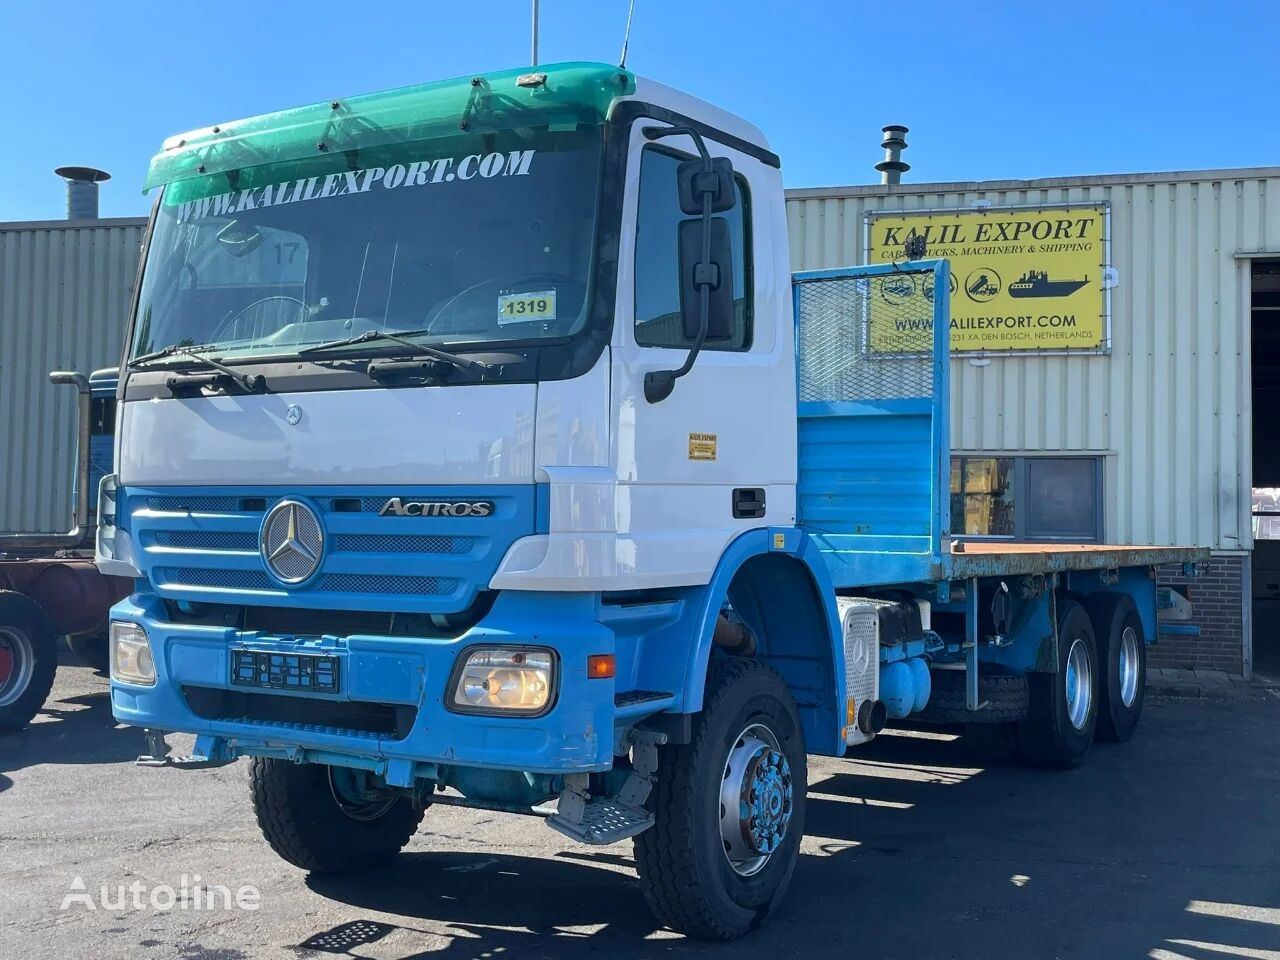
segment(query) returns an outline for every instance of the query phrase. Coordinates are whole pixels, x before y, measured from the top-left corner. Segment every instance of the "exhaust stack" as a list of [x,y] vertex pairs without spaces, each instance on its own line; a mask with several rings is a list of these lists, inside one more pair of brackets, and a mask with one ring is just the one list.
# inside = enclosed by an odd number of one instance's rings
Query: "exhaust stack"
[[92,220],[99,218],[98,183],[111,179],[109,173],[95,168],[80,166],[65,166],[54,169],[55,174],[66,180],[67,196],[67,220]]
[[901,153],[908,146],[905,137],[909,128],[902,125],[889,125],[882,128],[882,140],[881,145],[885,151],[884,159],[875,165],[875,169],[881,172],[881,185],[895,185],[901,183],[901,175],[910,169],[910,165],[901,159]]

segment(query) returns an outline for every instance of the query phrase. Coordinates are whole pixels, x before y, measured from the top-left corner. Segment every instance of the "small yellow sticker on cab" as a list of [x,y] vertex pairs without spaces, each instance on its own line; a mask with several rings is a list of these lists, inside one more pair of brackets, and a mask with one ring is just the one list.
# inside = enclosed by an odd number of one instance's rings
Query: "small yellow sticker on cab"
[[715,461],[717,458],[717,434],[690,432],[688,436],[688,460]]

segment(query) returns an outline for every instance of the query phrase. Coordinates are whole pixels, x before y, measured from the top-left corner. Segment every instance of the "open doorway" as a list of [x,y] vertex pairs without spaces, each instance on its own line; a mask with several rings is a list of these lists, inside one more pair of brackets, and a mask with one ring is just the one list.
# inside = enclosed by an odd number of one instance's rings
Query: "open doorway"
[[1255,260],[1251,265],[1252,417],[1252,494],[1254,549],[1252,557],[1252,602],[1253,668],[1255,673],[1280,679],[1280,264],[1279,260]]

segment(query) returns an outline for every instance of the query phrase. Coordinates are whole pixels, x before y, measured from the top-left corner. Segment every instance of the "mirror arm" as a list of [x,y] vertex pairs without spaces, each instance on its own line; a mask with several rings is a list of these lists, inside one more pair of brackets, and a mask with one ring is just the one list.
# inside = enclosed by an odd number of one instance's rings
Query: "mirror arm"
[[[697,280],[699,291],[699,323],[698,332],[684,362],[677,369],[649,371],[644,376],[644,391],[647,402],[654,404],[666,399],[673,392],[675,381],[690,372],[704,344],[709,329],[709,310],[711,255],[711,242],[712,198],[710,192],[702,191],[702,246],[700,268],[701,277]],[[668,136],[686,135],[692,139],[703,162],[704,172],[710,175],[713,171],[712,159],[701,135],[693,127],[647,127],[642,131],[645,137],[653,141]]]

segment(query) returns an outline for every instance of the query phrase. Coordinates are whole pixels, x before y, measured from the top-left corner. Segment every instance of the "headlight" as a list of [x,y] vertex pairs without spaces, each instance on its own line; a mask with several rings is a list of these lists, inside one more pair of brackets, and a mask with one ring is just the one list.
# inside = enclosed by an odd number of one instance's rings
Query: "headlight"
[[544,648],[510,647],[475,648],[467,652],[461,666],[455,670],[452,688],[451,708],[461,712],[475,712],[492,714],[537,715],[546,712],[552,702],[555,686],[555,655],[551,650]]
[[110,622],[109,635],[111,654],[111,673],[113,678],[125,682],[143,685],[154,685],[156,681],[155,665],[148,637],[144,629],[138,624],[114,620]]

